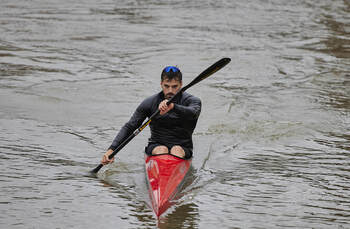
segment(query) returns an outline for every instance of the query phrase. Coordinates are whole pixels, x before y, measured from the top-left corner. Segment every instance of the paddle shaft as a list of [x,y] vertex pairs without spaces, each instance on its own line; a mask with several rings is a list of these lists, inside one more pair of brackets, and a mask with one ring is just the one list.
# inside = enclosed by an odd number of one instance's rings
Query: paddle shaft
[[[178,95],[185,91],[189,88],[208,77],[228,64],[231,60],[230,58],[222,58],[222,59],[218,61],[206,69],[187,85],[179,90],[167,103],[167,105],[171,104]],[[118,146],[109,156],[109,159],[111,159],[126,145],[136,136],[146,127],[147,127],[154,117],[160,113],[159,109],[151,115],[148,120],[144,123],[129,136],[120,144]],[[91,171],[92,173],[96,173],[104,166],[101,162],[96,168]]]

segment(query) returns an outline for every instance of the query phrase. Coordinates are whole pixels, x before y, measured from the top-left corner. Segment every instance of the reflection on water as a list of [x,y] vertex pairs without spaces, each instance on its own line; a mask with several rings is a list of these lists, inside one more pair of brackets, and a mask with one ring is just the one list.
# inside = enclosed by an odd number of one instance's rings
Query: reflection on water
[[[0,228],[7,228],[273,228],[349,228],[349,213],[350,89],[349,69],[350,61],[349,18],[350,4],[347,0],[324,1],[240,1],[210,0],[186,2],[182,1],[82,1],[71,2],[15,1],[5,0],[0,2],[0,167]],[[232,57],[232,62],[227,67],[189,90],[203,101],[203,110],[193,137],[195,145],[192,176],[179,198],[158,223],[151,209],[145,182],[142,152],[150,132],[146,130],[118,153],[116,163],[103,169],[96,179],[85,174],[97,165],[117,132],[144,98],[159,91],[159,71],[166,65],[177,65],[183,70],[185,85],[203,70],[221,57]]]
[[177,207],[163,219],[162,217],[158,223],[158,227],[161,228],[170,228],[174,227],[179,228],[196,228],[198,224],[196,221],[199,220],[198,210],[197,206],[193,203],[189,203],[187,204],[183,204]]

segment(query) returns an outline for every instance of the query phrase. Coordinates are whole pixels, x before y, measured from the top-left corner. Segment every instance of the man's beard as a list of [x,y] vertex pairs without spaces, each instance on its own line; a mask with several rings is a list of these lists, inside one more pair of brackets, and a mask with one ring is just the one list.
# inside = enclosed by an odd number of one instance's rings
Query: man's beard
[[165,95],[165,99],[170,99],[175,95],[173,93],[169,93]]

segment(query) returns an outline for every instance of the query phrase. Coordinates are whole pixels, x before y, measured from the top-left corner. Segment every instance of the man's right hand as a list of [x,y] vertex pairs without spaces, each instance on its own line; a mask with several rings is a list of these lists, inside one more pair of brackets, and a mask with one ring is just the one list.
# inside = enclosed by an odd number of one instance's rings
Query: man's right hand
[[104,165],[114,162],[114,157],[111,159],[109,159],[109,154],[110,156],[113,152],[112,148],[111,150],[110,148],[103,156],[101,162],[103,165]]

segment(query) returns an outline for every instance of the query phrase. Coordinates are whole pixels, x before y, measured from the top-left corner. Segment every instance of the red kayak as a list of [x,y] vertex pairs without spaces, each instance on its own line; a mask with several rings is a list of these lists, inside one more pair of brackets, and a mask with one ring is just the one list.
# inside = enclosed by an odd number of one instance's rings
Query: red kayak
[[148,182],[148,187],[153,209],[155,213],[158,217],[168,209],[171,205],[171,201],[181,189],[185,176],[188,172],[191,165],[191,159],[187,160],[182,159],[178,157],[173,156],[169,154],[163,154],[165,155],[150,156],[146,155],[145,158],[146,177]]

